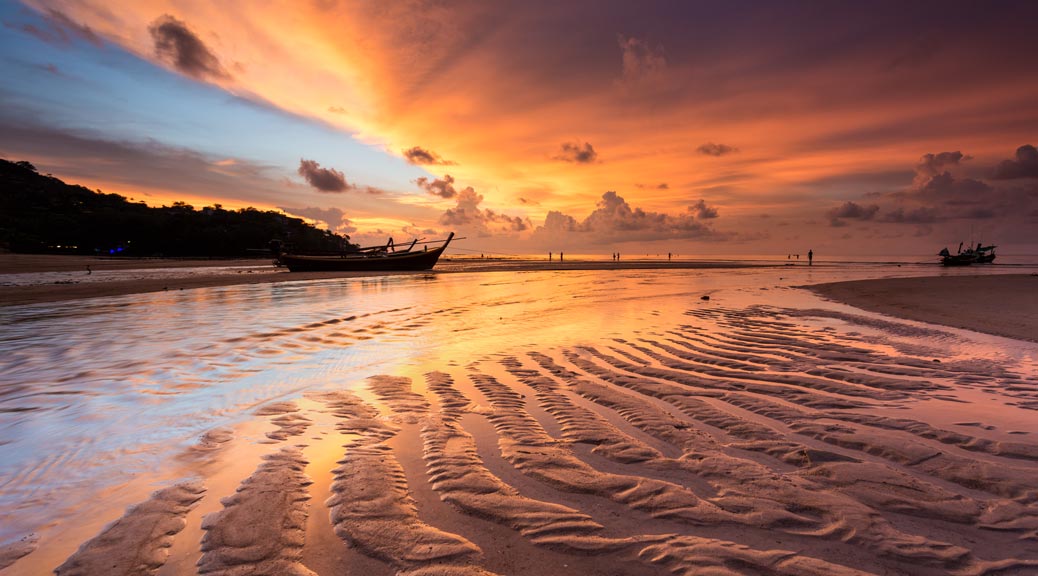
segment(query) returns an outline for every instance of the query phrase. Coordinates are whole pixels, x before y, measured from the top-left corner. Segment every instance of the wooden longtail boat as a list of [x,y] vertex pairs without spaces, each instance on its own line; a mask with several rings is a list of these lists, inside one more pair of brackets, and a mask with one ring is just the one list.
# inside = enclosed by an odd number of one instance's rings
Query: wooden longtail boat
[[294,272],[327,271],[415,271],[431,269],[454,237],[453,231],[441,245],[432,249],[415,250],[416,240],[406,249],[395,250],[391,242],[385,246],[371,247],[335,255],[313,255],[282,253],[277,255],[277,262]]
[[994,252],[996,245],[984,246],[978,242],[975,248],[971,245],[964,251],[960,242],[957,254],[951,254],[947,248],[942,249],[938,254],[942,258],[941,263],[945,266],[964,266],[974,264],[981,264],[993,262],[996,256]]

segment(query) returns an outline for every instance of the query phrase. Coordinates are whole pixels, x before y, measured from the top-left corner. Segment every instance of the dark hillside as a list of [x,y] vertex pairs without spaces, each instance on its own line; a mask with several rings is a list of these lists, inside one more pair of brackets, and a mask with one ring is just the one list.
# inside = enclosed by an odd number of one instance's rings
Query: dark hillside
[[248,254],[249,249],[266,248],[271,239],[278,239],[301,251],[349,250],[348,239],[277,212],[246,208],[235,211],[225,210],[218,205],[201,209],[179,202],[170,207],[151,208],[143,203],[131,202],[119,195],[92,191],[82,186],[67,184],[56,178],[39,174],[29,161],[11,162],[0,158],[0,249],[30,253],[114,254],[129,256],[191,256],[240,257]]

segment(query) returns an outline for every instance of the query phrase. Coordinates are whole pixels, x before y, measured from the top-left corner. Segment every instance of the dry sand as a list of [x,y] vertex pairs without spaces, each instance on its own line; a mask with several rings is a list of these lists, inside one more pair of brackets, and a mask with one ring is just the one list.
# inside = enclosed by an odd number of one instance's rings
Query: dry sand
[[808,287],[822,295],[863,309],[914,320],[966,329],[1038,343],[1038,275],[1018,275],[951,276],[883,279],[843,282],[816,285]]

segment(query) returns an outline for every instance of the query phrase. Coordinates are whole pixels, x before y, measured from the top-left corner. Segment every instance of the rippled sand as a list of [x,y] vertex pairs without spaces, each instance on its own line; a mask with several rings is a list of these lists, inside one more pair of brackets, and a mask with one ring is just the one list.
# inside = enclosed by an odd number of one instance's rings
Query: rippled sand
[[[0,489],[12,526],[35,527],[20,537],[11,530],[5,555],[11,574],[224,574],[1034,574],[1038,563],[1038,345],[885,318],[819,299],[790,285],[804,282],[781,271],[651,273],[632,271],[429,276],[280,287],[247,286],[97,304],[81,309],[21,309],[6,319],[21,327],[4,340],[4,441],[10,475]],[[36,455],[26,445],[44,439],[49,431],[66,439]]]

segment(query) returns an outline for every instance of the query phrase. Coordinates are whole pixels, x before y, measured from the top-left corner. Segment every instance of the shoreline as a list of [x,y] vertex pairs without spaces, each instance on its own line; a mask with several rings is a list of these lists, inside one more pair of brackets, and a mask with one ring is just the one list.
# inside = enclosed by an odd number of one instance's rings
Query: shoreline
[[1038,343],[1038,274],[1006,274],[979,276],[939,276],[875,279],[818,284],[802,287],[826,298],[866,310],[906,319],[970,330],[998,336]]
[[[1026,274],[999,274],[974,276],[934,276],[856,280],[800,286],[823,297],[862,309],[906,319],[970,330],[1015,339],[1038,342],[1038,282],[1038,276]],[[139,270],[145,271],[170,270],[169,276],[153,277],[77,280],[73,276],[52,283],[0,286],[0,307],[49,303],[90,298],[104,298],[164,291],[237,285],[413,274],[417,272],[290,272],[272,267],[268,258],[242,259],[142,258],[15,254],[0,254],[0,274],[85,272],[88,265],[94,272],[115,274]],[[508,272],[621,270],[647,270],[785,268],[786,264],[774,266],[723,261],[684,261],[668,262],[631,260],[618,262],[577,260],[568,261],[442,259],[435,270],[417,273]]]
[[[85,278],[88,265],[92,272],[126,272],[135,270],[192,269],[193,273],[154,278],[145,278],[80,281],[73,278],[29,285],[0,286],[0,307],[46,303],[89,298],[111,297],[163,291],[251,284],[430,273],[557,271],[562,270],[589,271],[593,270],[684,269],[730,269],[771,267],[766,265],[721,261],[686,261],[664,262],[635,260],[616,262],[579,260],[563,261],[442,259],[434,271],[320,272],[291,272],[271,266],[269,258],[246,259],[134,258],[16,254],[0,254],[0,274],[71,273],[82,272]],[[241,268],[234,273],[223,270],[217,274],[216,268]],[[199,268],[214,268],[214,273],[197,272]]]

